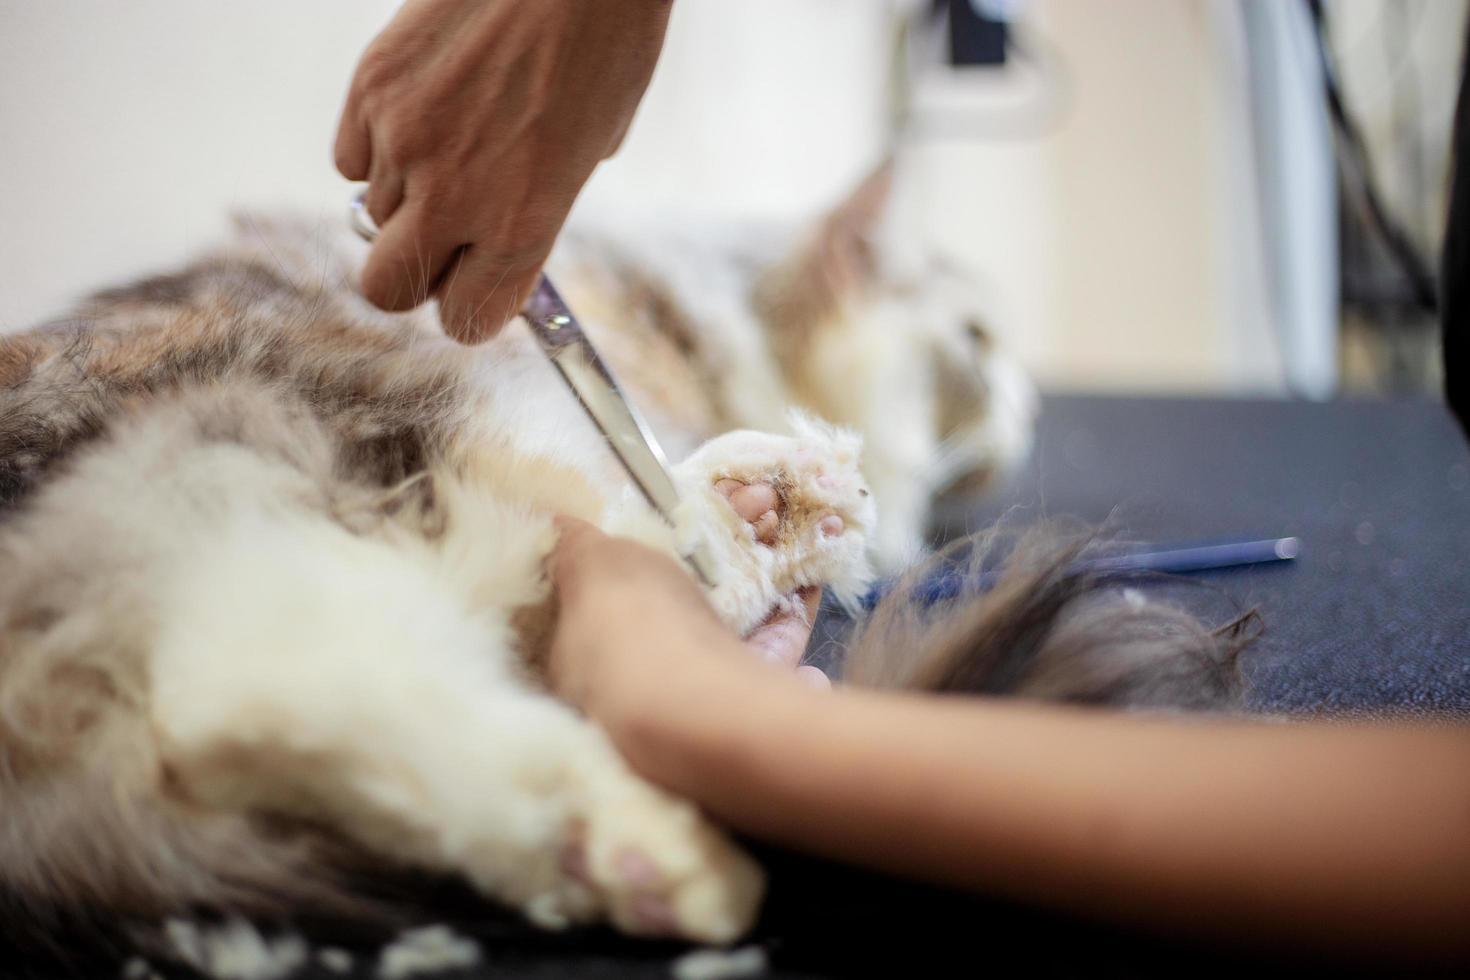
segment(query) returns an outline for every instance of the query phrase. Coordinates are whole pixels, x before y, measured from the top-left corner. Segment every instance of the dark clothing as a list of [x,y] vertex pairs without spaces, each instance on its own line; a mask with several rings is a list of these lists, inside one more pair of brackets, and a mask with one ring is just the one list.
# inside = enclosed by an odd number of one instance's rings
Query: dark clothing
[[[1452,144],[1452,171],[1449,208],[1440,269],[1440,311],[1442,327],[1446,398],[1466,433],[1470,435],[1470,321],[1470,255],[1470,74],[1463,63]],[[1470,39],[1463,55],[1470,52]]]

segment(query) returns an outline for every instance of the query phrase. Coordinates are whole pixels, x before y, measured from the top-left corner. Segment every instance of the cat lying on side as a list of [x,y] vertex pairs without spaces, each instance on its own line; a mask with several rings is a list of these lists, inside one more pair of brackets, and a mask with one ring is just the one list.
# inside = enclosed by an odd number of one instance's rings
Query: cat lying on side
[[[634,400],[648,413],[677,463],[686,527],[669,528],[647,510],[520,323],[477,349],[444,338],[430,309],[392,317],[369,308],[352,289],[360,248],[288,221],[246,221],[236,242],[180,271],[98,294],[71,316],[0,340],[0,799],[0,886],[11,934],[74,916],[147,923],[200,907],[250,912],[355,908],[333,871],[346,865],[411,867],[457,875],[548,928],[603,919],[628,932],[726,942],[750,927],[762,896],[762,872],[693,807],[638,779],[595,726],[546,693],[538,675],[552,614],[542,560],[554,541],[551,514],[571,514],[670,552],[679,533],[701,533],[720,565],[710,600],[732,630],[746,634],[812,584],[849,603],[871,582],[870,554],[889,567],[916,549],[927,494],[952,475],[1001,467],[1026,445],[1030,392],[978,322],[951,320],[950,280],[899,275],[871,234],[882,174],[768,265],[749,253],[670,253],[666,262],[594,235],[569,236],[552,269]],[[1168,608],[1125,601],[1068,571],[1076,551],[1023,546],[998,588],[937,625],[904,612],[901,589],[868,629],[849,676],[859,682],[1121,703],[1229,703],[1231,640]],[[696,288],[701,263],[728,271],[724,292]]]
[[792,406],[859,433],[863,441],[862,472],[873,490],[879,512],[869,549],[882,572],[897,572],[923,555],[928,508],[935,494],[959,480],[976,489],[1020,460],[1028,450],[1038,402],[1033,386],[1006,345],[987,293],[943,255],[919,243],[909,180],[891,164],[882,166],[819,220],[786,226],[665,223],[640,215],[574,222],[553,255],[548,271],[599,344],[639,395],[638,402],[676,459],[715,435],[737,428],[784,433]]

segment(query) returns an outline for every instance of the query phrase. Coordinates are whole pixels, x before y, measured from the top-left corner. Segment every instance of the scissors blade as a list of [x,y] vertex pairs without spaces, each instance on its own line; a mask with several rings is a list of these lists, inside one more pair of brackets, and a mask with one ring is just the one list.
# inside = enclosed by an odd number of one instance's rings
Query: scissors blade
[[[549,279],[543,275],[521,311],[540,347],[564,379],[650,505],[672,525],[680,498],[667,466],[666,457],[645,420],[623,394],[612,375]],[[697,547],[686,558],[706,584],[714,584],[714,567],[703,547]]]
[[[544,274],[521,311],[541,349],[548,356],[649,504],[672,526],[680,498],[662,451],[650,428],[622,392],[575,318]],[[377,227],[365,210],[365,190],[353,197],[349,214],[351,227],[363,240],[374,241],[378,233]],[[710,587],[716,584],[715,567],[702,543],[696,543],[693,552],[684,556],[701,580]]]

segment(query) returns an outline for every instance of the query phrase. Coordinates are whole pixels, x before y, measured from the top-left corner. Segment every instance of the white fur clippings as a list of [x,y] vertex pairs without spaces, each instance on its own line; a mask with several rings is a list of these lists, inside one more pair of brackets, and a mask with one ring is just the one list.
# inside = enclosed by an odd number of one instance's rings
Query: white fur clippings
[[768,964],[765,950],[756,945],[734,950],[699,950],[683,955],[672,964],[671,973],[675,980],[741,980],[745,978],[762,976],[767,972]]
[[301,937],[289,934],[267,940],[246,920],[233,918],[218,926],[204,926],[181,919],[170,920],[165,926],[165,934],[175,954],[184,962],[215,980],[283,980],[297,971],[307,961],[308,947]]
[[481,959],[480,947],[474,940],[457,935],[448,926],[436,925],[406,931],[393,943],[382,950],[375,975],[384,980],[399,980],[419,974],[434,973],[455,968],[466,968],[478,964]]

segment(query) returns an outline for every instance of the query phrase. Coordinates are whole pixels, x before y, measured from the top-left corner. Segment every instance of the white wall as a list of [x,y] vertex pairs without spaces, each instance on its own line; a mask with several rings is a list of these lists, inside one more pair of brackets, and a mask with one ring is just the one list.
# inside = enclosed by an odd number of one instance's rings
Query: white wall
[[80,0],[0,0],[0,326],[19,327],[58,311],[84,291],[176,261],[220,235],[226,210],[237,206],[287,204],[339,215],[348,188],[332,168],[330,151],[338,106],[356,59],[396,5],[388,0],[256,0],[244,3],[155,0],[103,3]]
[[[1124,5],[1075,0],[1035,0],[1022,6],[1030,31],[1055,52],[1064,75],[1066,107],[1058,125],[1036,138],[1010,138],[1013,105],[1033,99],[1035,83],[982,71],[964,80],[934,79],[919,92],[941,129],[975,127],[994,139],[922,138],[915,148],[928,231],[993,282],[1025,359],[1052,387],[1280,390],[1281,370],[1265,294],[1239,42],[1231,36],[1233,4],[1210,0],[1130,0]],[[881,0],[683,0],[676,5],[669,46],[627,150],[595,179],[587,194],[733,214],[815,209],[842,192],[881,149],[892,4]],[[948,123],[944,109],[978,109],[1001,121]]]
[[675,0],[665,51],[622,153],[602,167],[585,192],[589,198],[722,215],[788,215],[818,207],[860,178],[882,148],[890,6],[887,0]]
[[[1035,148],[1046,166],[1048,213],[1035,219],[1049,223],[1049,249],[1035,257],[1053,294],[1051,315],[1034,326],[1047,340],[1031,357],[1038,371],[1055,384],[1087,388],[1213,389],[1273,387],[1278,379],[1273,348],[1264,342],[1257,232],[1239,170],[1245,119],[1229,100],[1230,52],[1222,46],[1214,5],[1206,0],[1137,0],[1107,4],[1054,0],[1033,6],[1036,22],[1065,60],[1072,85],[1072,107],[1058,128]],[[997,215],[1023,226],[1032,216],[1001,211]],[[998,209],[1006,205],[1003,185],[992,192]]]
[[[996,284],[1025,358],[1048,383],[1070,387],[1231,388],[1270,386],[1277,373],[1270,348],[1260,339],[1259,266],[1248,208],[1240,205],[1240,121],[1225,82],[1231,62],[1216,25],[1217,0],[1033,0],[1026,15],[1061,55],[1071,80],[1071,107],[1054,133],[1032,141],[932,143],[919,150],[930,228]],[[395,7],[389,0],[256,0],[247,4],[146,0],[106,5],[78,0],[0,0],[0,324],[19,326],[57,309],[83,290],[181,258],[215,235],[229,206],[289,203],[337,216],[347,188],[331,169],[329,152],[338,105],[358,53]],[[836,197],[870,164],[883,136],[888,0],[678,0],[664,60],[623,155],[595,175],[589,198],[735,214],[807,212]]]

